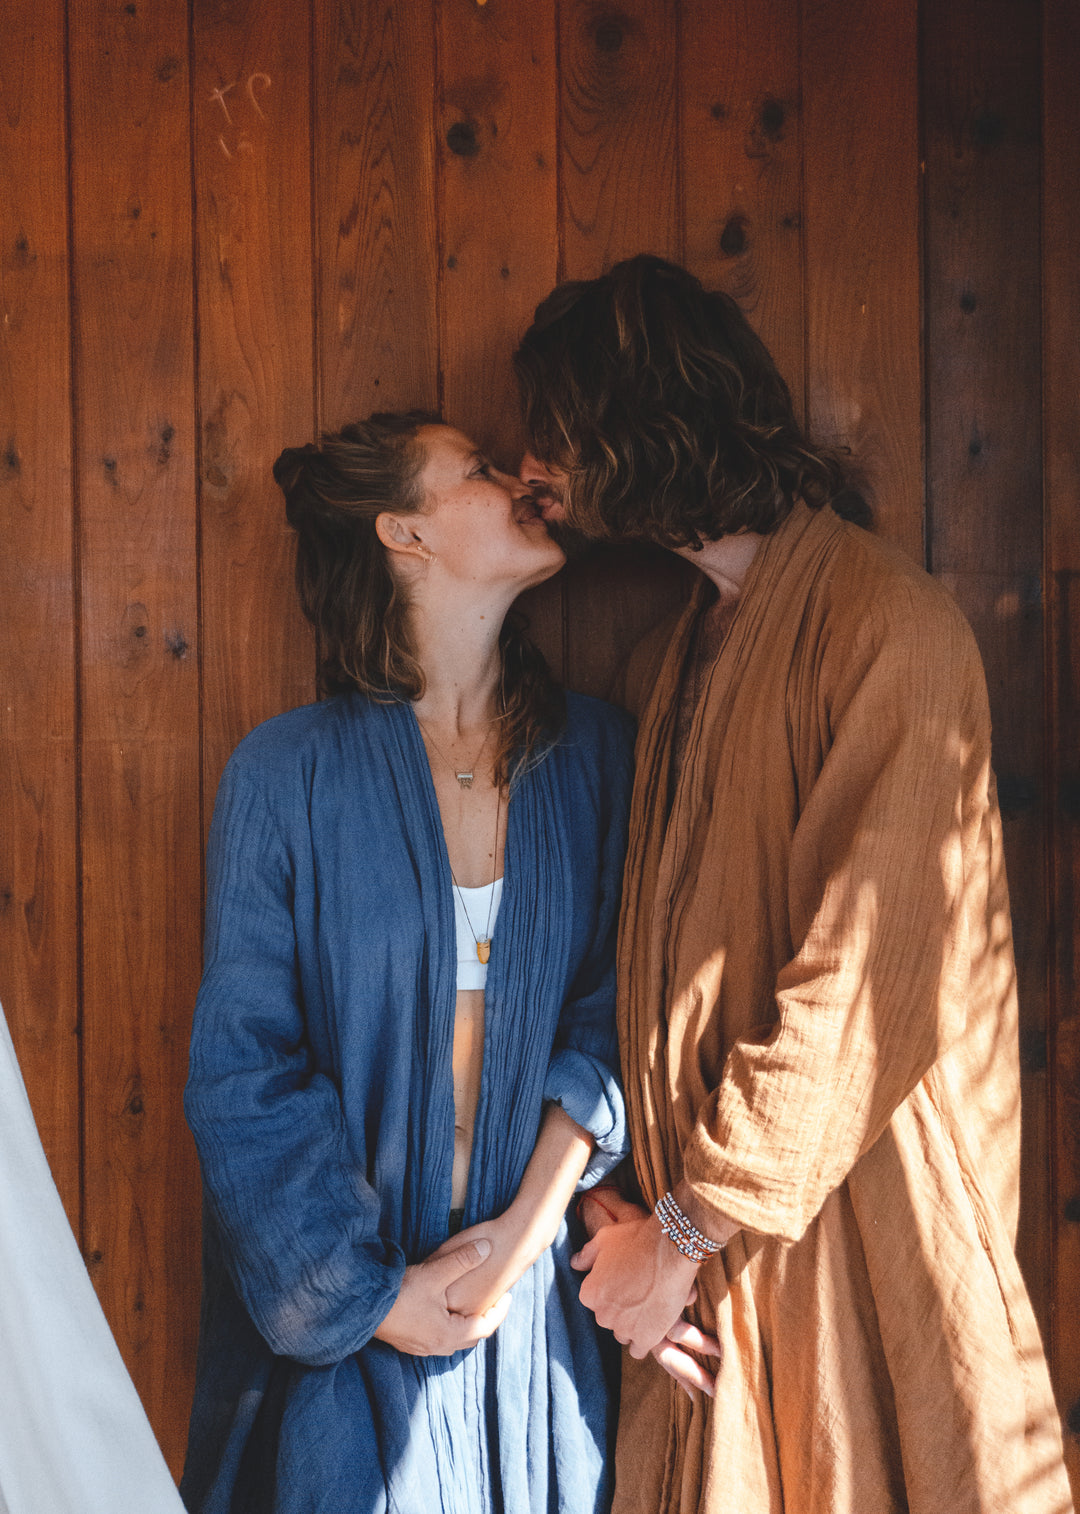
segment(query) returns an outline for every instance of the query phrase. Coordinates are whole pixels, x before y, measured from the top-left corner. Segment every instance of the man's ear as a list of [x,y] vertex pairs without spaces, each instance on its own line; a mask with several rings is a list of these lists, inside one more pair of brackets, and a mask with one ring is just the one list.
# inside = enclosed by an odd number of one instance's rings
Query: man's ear
[[407,521],[389,512],[381,512],[375,518],[375,530],[379,540],[388,550],[422,558],[426,561],[431,555]]

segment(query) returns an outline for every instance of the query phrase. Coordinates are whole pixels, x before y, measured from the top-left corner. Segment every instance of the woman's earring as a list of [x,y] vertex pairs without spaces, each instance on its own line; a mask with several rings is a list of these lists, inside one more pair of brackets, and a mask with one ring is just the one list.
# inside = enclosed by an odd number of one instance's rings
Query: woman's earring
[[426,564],[436,561],[436,555],[422,543],[417,543],[416,552]]

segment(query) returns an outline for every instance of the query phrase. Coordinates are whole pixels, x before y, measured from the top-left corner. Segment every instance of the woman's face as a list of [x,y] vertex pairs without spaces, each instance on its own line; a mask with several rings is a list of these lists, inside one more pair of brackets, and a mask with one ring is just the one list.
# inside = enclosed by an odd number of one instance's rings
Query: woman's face
[[450,426],[422,426],[416,436],[426,458],[418,480],[424,496],[420,515],[408,517],[410,530],[433,555],[440,571],[478,587],[504,585],[519,592],[552,576],[566,561],[562,550],[550,536],[529,487],[518,479],[496,469],[465,435]]

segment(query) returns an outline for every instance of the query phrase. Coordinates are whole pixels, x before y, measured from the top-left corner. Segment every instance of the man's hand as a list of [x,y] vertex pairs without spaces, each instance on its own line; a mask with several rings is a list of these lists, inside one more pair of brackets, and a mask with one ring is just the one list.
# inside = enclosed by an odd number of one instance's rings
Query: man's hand
[[486,1310],[472,1314],[455,1313],[447,1305],[447,1293],[455,1282],[486,1262],[492,1249],[489,1240],[478,1239],[432,1255],[419,1264],[407,1267],[397,1299],[375,1333],[376,1338],[407,1354],[445,1356],[474,1346],[479,1340],[491,1335],[504,1319],[510,1304],[509,1294],[505,1294]]
[[[713,1397],[715,1389],[715,1377],[690,1355],[691,1351],[718,1359],[723,1355],[719,1341],[678,1316],[649,1352],[657,1362],[692,1398],[694,1389]],[[630,1224],[640,1225],[652,1218],[648,1210],[628,1200],[612,1189],[604,1189],[593,1198],[587,1192],[581,1200],[580,1213],[591,1242],[571,1261],[577,1271],[589,1266],[593,1239],[605,1230],[621,1229]],[[682,1299],[678,1314],[697,1297],[696,1283],[692,1282]],[[582,1301],[592,1308],[585,1291],[592,1278],[582,1285]],[[678,1261],[686,1261],[669,1242],[669,1250]],[[693,1277],[697,1267],[688,1262]],[[607,1322],[595,1311],[601,1325]],[[622,1338],[617,1330],[615,1338]]]

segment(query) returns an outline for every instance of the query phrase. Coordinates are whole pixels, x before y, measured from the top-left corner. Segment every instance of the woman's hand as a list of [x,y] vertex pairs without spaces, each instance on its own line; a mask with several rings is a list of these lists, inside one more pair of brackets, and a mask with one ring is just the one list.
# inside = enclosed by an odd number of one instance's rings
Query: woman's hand
[[[649,1353],[658,1363],[692,1399],[694,1389],[714,1397],[716,1376],[705,1369],[689,1352],[721,1359],[723,1350],[716,1338],[705,1334],[685,1319],[677,1318],[659,1342],[651,1347]],[[634,1222],[641,1223],[651,1218],[648,1210],[624,1197],[618,1190],[604,1187],[595,1195],[591,1190],[585,1193],[579,1203],[579,1214],[591,1242],[571,1262],[580,1271],[583,1260],[587,1266],[592,1241],[604,1228]],[[686,1308],[697,1299],[697,1287],[693,1282],[683,1304]],[[583,1284],[582,1301],[587,1303]]]
[[396,1301],[374,1334],[376,1338],[407,1354],[447,1356],[475,1345],[479,1340],[491,1335],[504,1319],[511,1303],[507,1290],[491,1299],[485,1308],[468,1311],[452,1309],[447,1296],[458,1281],[486,1267],[493,1246],[484,1237],[464,1240],[458,1236],[420,1263],[407,1267]]
[[503,1214],[450,1238],[431,1255],[438,1258],[465,1241],[487,1242],[491,1248],[487,1262],[454,1285],[447,1294],[450,1308],[473,1314],[484,1311],[514,1285],[555,1238],[567,1206],[591,1154],[593,1139],[556,1104],[546,1105],[537,1141],[516,1195]]
[[482,1313],[512,1289],[540,1254],[547,1243],[539,1244],[511,1207],[503,1215],[482,1224],[470,1227],[449,1238],[432,1255],[436,1257],[447,1254],[463,1240],[477,1244],[484,1241],[491,1247],[487,1259],[475,1268],[456,1279],[447,1291],[447,1305],[455,1311],[471,1315]]

